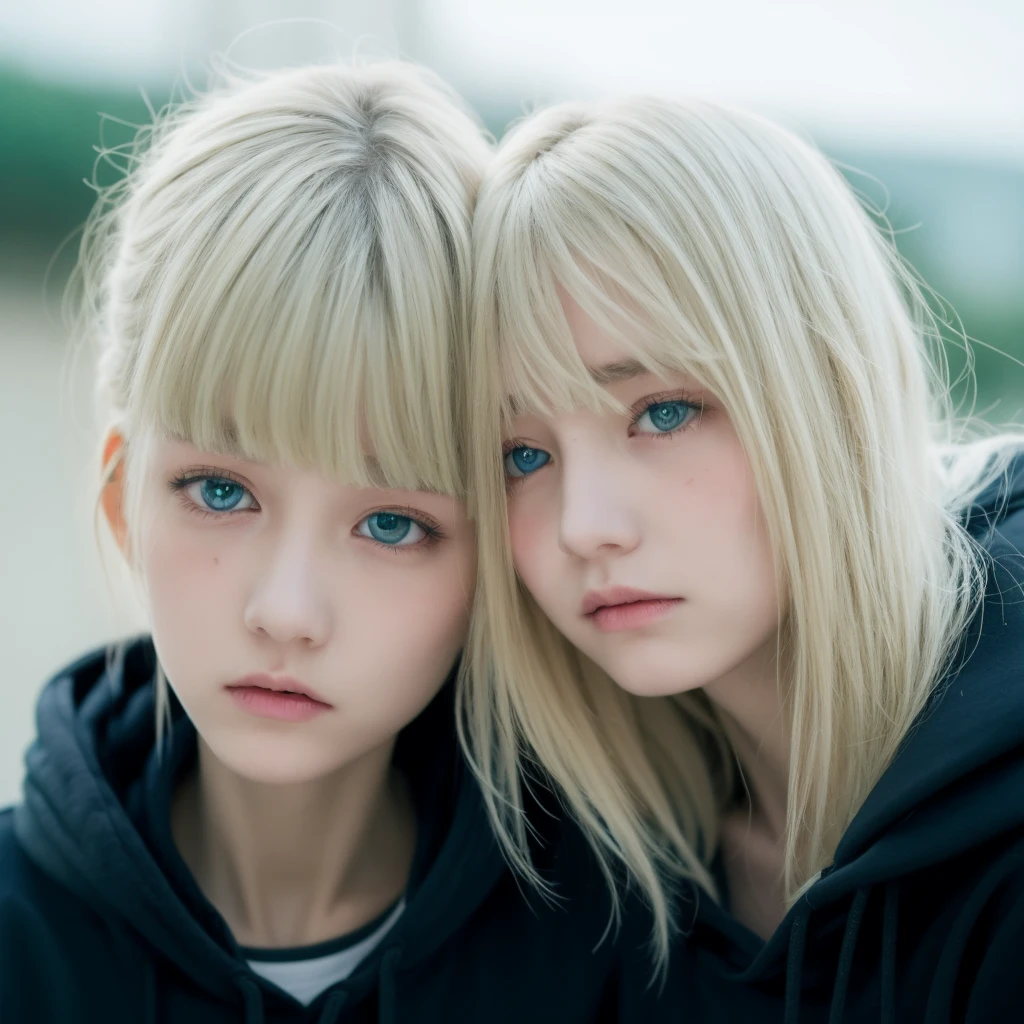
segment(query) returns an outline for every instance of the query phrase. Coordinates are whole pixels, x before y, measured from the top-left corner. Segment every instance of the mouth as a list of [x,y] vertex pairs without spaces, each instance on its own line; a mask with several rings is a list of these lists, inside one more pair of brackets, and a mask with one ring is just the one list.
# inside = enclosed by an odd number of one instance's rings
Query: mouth
[[665,596],[623,587],[614,587],[603,591],[591,591],[585,596],[581,609],[581,614],[603,632],[616,632],[642,628],[661,618],[684,602],[682,598]]
[[243,709],[259,717],[270,718],[286,721],[307,721],[333,709],[333,705],[299,681],[289,677],[261,674],[247,676],[225,687],[232,699]]

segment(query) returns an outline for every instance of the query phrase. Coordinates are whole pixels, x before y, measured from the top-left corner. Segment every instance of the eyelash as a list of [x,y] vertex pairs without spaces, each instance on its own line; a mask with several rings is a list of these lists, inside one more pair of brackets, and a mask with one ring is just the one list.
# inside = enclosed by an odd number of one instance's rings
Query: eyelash
[[380,514],[394,514],[408,519],[415,523],[424,531],[425,537],[414,545],[388,545],[373,538],[356,534],[361,539],[395,554],[408,553],[433,547],[438,542],[446,538],[438,523],[425,517],[422,511],[407,507],[382,506],[371,510],[358,521],[357,526],[372,516]]
[[[169,483],[171,490],[176,493],[188,512],[205,518],[224,520],[238,514],[260,511],[258,501],[255,507],[239,510],[214,511],[200,506],[187,495],[186,490],[191,484],[207,479],[216,479],[229,481],[241,487],[256,500],[251,490],[244,482],[231,472],[213,467],[198,467],[173,478]],[[383,506],[371,510],[358,521],[357,526],[373,515],[384,514],[395,514],[411,520],[424,531],[425,537],[415,545],[390,545],[359,534],[359,539],[367,541],[380,548],[396,553],[410,552],[433,546],[446,537],[439,525],[420,511],[412,508]]]
[[[696,396],[682,392],[677,391],[646,396],[629,409],[631,416],[630,430],[632,430],[645,413],[654,406],[676,402],[686,405],[696,412],[696,415],[679,426],[667,431],[642,435],[646,438],[661,440],[673,437],[681,432],[699,425],[704,411],[704,401]],[[633,433],[628,436],[638,436]]]
[[[251,513],[260,511],[260,507],[250,487],[232,473],[215,467],[196,467],[185,472],[169,481],[169,485],[187,511],[203,518],[225,520],[239,514]],[[255,507],[217,511],[206,508],[198,504],[187,495],[186,490],[190,485],[207,479],[224,480],[234,483],[245,490],[256,503]]]
[[[630,407],[628,411],[631,416],[630,431],[634,428],[641,417],[653,406],[670,402],[679,402],[689,406],[696,411],[696,416],[670,431],[641,435],[646,438],[661,440],[673,437],[682,431],[698,426],[705,408],[703,400],[693,395],[678,391],[646,396]],[[502,446],[502,461],[506,458],[510,452],[519,447],[531,447],[529,443],[517,438],[512,438],[505,441]],[[504,472],[507,489],[511,489],[525,481],[528,477],[513,477]],[[631,433],[630,437],[639,436]]]

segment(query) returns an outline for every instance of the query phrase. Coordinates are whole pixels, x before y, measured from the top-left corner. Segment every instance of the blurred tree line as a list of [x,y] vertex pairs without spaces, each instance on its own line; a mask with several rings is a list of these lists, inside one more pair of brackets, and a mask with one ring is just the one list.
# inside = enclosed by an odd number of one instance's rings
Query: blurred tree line
[[[994,421],[1024,420],[1024,217],[1024,168],[975,162],[967,152],[960,161],[904,156],[879,150],[842,148],[821,137],[817,143],[840,163],[855,188],[886,213],[903,256],[956,313],[972,344],[978,387],[976,410]],[[109,184],[117,178],[117,168],[100,159],[98,151],[130,144],[136,126],[148,124],[171,93],[153,94],[44,82],[13,68],[0,69],[0,274],[35,274],[49,266],[51,287],[60,288],[74,262],[79,230],[96,194],[88,183]],[[511,104],[502,109],[481,104],[481,114],[498,137],[516,112]],[[950,330],[946,347],[952,375],[957,376],[964,367],[963,342]],[[966,402],[971,398],[962,387],[957,397]]]
[[[122,93],[43,82],[13,70],[0,68],[0,238],[4,248],[19,247],[26,258],[49,254],[82,224],[90,209],[95,195],[86,182],[93,182],[97,157],[96,147],[118,145],[131,139],[134,130],[119,122],[144,125],[151,117],[141,94]],[[112,180],[109,172],[104,180],[108,183]]]

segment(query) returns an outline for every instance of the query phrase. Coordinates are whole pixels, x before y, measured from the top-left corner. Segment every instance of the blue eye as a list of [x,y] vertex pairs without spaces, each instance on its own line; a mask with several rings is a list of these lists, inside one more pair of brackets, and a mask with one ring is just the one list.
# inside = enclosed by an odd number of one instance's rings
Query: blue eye
[[390,546],[410,546],[424,539],[428,535],[424,527],[411,518],[394,512],[385,511],[372,514],[359,523],[357,531],[359,535],[368,537],[382,544]]
[[524,477],[538,470],[550,461],[550,454],[540,449],[522,446],[518,446],[508,451],[504,458],[504,464],[507,475],[514,478]]
[[692,421],[693,417],[699,413],[699,407],[681,400],[656,403],[648,406],[634,423],[638,433],[655,434],[671,432]]
[[227,511],[237,506],[244,496],[244,488],[232,481],[219,479],[207,479],[202,482],[200,490],[203,500],[210,508],[219,511]]
[[184,488],[188,496],[200,509],[215,512],[224,512],[248,510],[256,507],[255,499],[245,487],[229,478],[205,477],[190,481]]

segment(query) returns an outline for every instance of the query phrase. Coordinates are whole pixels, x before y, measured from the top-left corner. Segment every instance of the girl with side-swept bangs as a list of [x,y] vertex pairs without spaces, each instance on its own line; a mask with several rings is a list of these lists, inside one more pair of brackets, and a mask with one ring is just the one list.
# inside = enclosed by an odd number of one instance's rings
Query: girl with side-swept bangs
[[0,818],[0,1020],[38,1024],[366,1022],[593,1021],[608,997],[614,943],[603,943],[610,903],[593,897],[587,847],[553,816],[537,814],[545,876],[563,901],[526,900],[493,841],[475,781],[458,754],[451,676],[464,640],[475,576],[475,536],[466,512],[460,358],[466,339],[472,205],[490,148],[478,123],[440,80],[407,64],[307,67],[225,86],[168,115],[90,223],[85,251],[89,325],[98,348],[104,436],[100,509],[142,587],[153,635],[86,655],[47,684],[38,707],[39,738],[28,753],[24,801]]
[[506,850],[529,871],[522,800],[537,765],[552,777],[601,858],[613,892],[626,877],[651,903],[654,965],[666,972],[660,1008],[696,1019],[923,1020],[1008,1020],[1022,993],[1015,962],[1024,933],[1024,706],[1024,463],[1019,433],[963,444],[927,348],[942,358],[937,328],[914,280],[833,167],[809,145],[765,119],[710,104],[650,99],[548,109],[524,121],[503,141],[483,183],[474,221],[476,272],[470,382],[471,481],[480,532],[478,601],[461,692],[461,729]]

